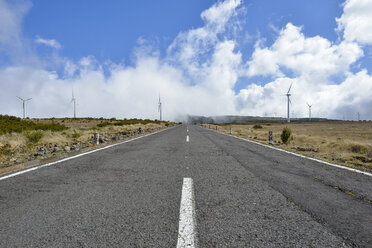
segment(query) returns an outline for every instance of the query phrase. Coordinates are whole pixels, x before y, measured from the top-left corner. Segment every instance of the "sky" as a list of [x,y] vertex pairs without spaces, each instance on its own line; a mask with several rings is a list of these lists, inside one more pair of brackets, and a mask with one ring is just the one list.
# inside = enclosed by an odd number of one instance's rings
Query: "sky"
[[361,119],[372,120],[372,0],[228,0],[222,1],[202,0],[123,0],[66,0],[62,1],[22,0],[0,0],[0,114],[22,116],[22,103],[17,97],[32,98],[26,105],[27,116],[34,118],[73,117],[72,90],[77,100],[77,117],[134,118],[159,119],[158,104],[160,94],[163,108],[163,118],[167,120],[181,120],[187,115],[242,115],[287,117],[287,99],[285,95],[291,84],[291,117],[308,117],[308,103],[312,105],[312,117],[356,120],[359,112]]

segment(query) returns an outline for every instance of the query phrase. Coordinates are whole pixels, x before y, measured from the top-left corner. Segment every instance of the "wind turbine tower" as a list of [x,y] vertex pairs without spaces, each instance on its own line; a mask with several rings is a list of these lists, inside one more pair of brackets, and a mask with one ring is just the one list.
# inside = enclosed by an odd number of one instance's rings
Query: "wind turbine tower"
[[19,98],[23,103],[23,119],[27,118],[26,117],[26,110],[25,103],[33,98],[25,99],[27,100],[20,98],[22,97],[17,96],[17,98]]
[[309,121],[311,121],[311,110],[312,104],[311,106],[308,102],[307,104],[309,108]]
[[74,93],[72,89],[72,98],[71,102],[75,103],[74,104],[74,118],[76,118],[76,98],[74,97]]
[[292,86],[292,82],[291,84],[286,95],[287,97],[287,121],[289,124],[290,120],[290,95],[291,97],[290,91]]
[[160,114],[160,121],[162,121],[162,105],[160,97],[160,95],[159,95],[158,110]]

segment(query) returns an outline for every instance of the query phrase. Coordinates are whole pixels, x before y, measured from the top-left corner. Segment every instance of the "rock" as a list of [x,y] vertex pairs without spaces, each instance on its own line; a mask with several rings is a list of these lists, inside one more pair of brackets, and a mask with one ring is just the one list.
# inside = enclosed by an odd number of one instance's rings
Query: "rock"
[[70,152],[71,148],[69,146],[65,146],[64,149],[65,152]]
[[53,148],[53,152],[58,152],[62,150],[60,147],[56,146]]
[[71,148],[71,151],[77,151],[80,149],[75,145],[74,144]]

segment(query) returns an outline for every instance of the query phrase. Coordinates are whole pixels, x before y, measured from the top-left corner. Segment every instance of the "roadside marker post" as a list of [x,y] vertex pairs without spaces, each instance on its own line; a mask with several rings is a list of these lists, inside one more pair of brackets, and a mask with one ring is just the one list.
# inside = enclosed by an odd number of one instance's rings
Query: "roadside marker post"
[[272,146],[273,142],[273,132],[271,131],[269,131],[269,144],[271,144]]
[[94,143],[95,145],[99,145],[99,134],[97,131],[94,135]]
[[230,135],[232,135],[232,128],[230,126]]

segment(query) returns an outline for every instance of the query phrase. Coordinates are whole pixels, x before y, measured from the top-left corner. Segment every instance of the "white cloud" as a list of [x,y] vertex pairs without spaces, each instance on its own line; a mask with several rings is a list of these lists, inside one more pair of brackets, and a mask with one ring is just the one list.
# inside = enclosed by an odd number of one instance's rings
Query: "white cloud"
[[261,75],[271,75],[282,76],[283,74],[280,68],[283,67],[292,71],[298,75],[310,75],[314,77],[319,77],[323,79],[335,74],[347,71],[350,65],[363,55],[362,49],[355,43],[344,41],[339,44],[333,44],[325,38],[318,36],[306,38],[301,31],[301,28],[289,23],[281,31],[278,38],[271,47],[267,47],[261,48],[258,43],[252,56],[252,60],[248,62],[249,67],[248,72],[248,76]]
[[210,8],[202,12],[201,16],[204,22],[204,26],[184,32],[180,32],[168,49],[168,60],[175,61],[181,65],[186,71],[192,75],[204,74],[204,67],[208,66],[210,55],[216,47],[221,42],[217,35],[225,33],[227,28],[234,29],[234,24],[230,24],[231,19],[238,14],[237,8],[241,5],[241,0],[226,0],[228,1],[218,2]]
[[340,18],[336,18],[338,25],[338,30],[344,32],[344,39],[347,41],[356,41],[363,44],[370,45],[372,44],[372,8],[372,0],[347,0],[344,4],[344,12]]
[[28,11],[31,7],[31,3],[27,1],[23,2],[18,2],[18,4],[11,4],[4,0],[0,0],[0,43],[2,46],[7,45],[12,45],[12,46],[21,44],[21,26],[22,20],[24,16]]
[[47,46],[51,47],[55,49],[60,49],[61,47],[60,43],[57,41],[53,39],[47,40],[48,39],[44,39],[38,36],[35,40],[35,42],[39,44],[43,44]]
[[[25,46],[21,28],[23,19],[26,13],[28,12],[32,5],[29,1],[13,1],[0,0],[0,53],[6,56],[8,60],[14,61],[25,60],[23,57],[29,52],[27,46]],[[0,61],[0,63],[4,61]]]

